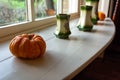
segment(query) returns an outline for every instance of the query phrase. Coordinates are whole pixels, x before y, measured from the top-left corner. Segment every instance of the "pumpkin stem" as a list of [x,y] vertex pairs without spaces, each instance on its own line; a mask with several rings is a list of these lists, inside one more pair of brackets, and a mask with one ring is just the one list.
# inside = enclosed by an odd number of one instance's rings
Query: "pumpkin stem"
[[33,38],[34,34],[29,34],[28,37],[30,40]]

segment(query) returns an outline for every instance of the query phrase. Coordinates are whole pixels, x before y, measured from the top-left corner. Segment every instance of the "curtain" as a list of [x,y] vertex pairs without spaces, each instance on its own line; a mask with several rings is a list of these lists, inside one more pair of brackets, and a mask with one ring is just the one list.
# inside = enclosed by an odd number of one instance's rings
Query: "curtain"
[[115,41],[115,43],[120,45],[120,0],[116,0],[115,8],[113,9],[114,11],[112,19],[114,23],[116,28],[116,33],[114,41],[115,39],[114,43]]
[[120,0],[116,0],[116,2],[113,15],[112,20],[113,20],[116,27],[117,28],[115,29],[120,31]]

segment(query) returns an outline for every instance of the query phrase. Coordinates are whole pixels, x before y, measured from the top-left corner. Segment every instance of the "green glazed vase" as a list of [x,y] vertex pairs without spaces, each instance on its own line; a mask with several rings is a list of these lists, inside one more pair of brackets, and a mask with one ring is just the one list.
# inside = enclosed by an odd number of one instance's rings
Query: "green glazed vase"
[[93,6],[92,13],[92,20],[93,24],[97,24],[98,18],[98,8],[99,0],[86,0],[86,5],[88,5]]
[[58,14],[57,16],[56,14],[57,22],[57,26],[54,33],[57,38],[64,39],[69,38],[69,36],[71,33],[69,26],[69,23],[70,15],[66,14]]
[[79,30],[84,31],[91,31],[93,27],[93,22],[92,24],[91,16],[92,6],[85,5],[81,5],[80,10],[81,8],[79,23],[78,21],[77,27]]

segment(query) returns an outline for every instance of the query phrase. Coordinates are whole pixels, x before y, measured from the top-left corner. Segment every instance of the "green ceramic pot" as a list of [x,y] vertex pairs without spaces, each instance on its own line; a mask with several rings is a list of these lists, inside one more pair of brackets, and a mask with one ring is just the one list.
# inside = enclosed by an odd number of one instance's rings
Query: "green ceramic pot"
[[70,15],[66,14],[58,14],[57,16],[56,14],[57,22],[57,26],[54,33],[56,36],[57,37],[63,39],[69,38],[69,36],[71,33],[69,26],[69,23]]
[[92,20],[93,24],[97,24],[98,18],[98,8],[99,0],[86,0],[86,5],[88,5],[93,6],[92,13]]
[[80,8],[81,10],[79,22],[78,21],[77,27],[79,30],[86,31],[91,31],[93,27],[93,24],[91,20],[91,16],[92,6],[84,5],[83,4]]

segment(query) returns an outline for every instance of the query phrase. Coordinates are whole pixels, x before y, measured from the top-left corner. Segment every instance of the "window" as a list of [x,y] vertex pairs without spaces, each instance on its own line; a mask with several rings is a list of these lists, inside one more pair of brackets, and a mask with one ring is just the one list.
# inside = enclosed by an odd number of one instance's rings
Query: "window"
[[[55,15],[61,13],[66,13],[71,15],[71,19],[73,18],[77,18],[79,17],[80,9],[80,5],[81,5],[85,4],[85,0],[0,0],[0,40],[8,39],[13,37],[14,36],[24,32],[25,33],[31,31],[37,30],[42,28],[43,27],[52,26],[50,25],[56,24],[56,20]],[[109,4],[109,1],[107,0],[107,2],[103,0],[100,0],[100,3],[105,3]],[[105,4],[100,4],[100,6],[98,7],[104,6],[106,9]]]
[[62,10],[60,11],[63,11],[58,13],[65,13],[69,14],[74,13],[78,13],[78,5],[75,4],[78,4],[78,0],[73,0],[75,1],[71,0],[61,0],[63,1],[62,4]]
[[56,13],[57,4],[57,0],[35,0],[34,3],[35,14],[35,18],[42,18],[50,16],[54,16]]
[[[30,19],[29,17],[35,17],[35,19],[40,18],[44,18],[50,16],[54,16],[56,14],[57,0],[1,0],[0,3],[0,26],[2,26],[12,24],[23,22],[31,20]],[[31,12],[30,11],[33,7],[34,9],[32,11],[33,16],[30,16]],[[32,4],[29,2],[34,2],[34,4],[30,5]]]
[[26,6],[26,4],[25,0],[0,0],[0,26],[6,25],[14,23],[22,22],[27,20],[26,11],[27,11]]
[[[100,0],[99,3],[98,11],[100,11],[104,12],[106,16],[108,16],[109,8],[110,5],[111,7],[110,2],[110,0],[105,0],[107,1]],[[102,6],[101,7],[101,5],[102,5]]]
[[85,4],[85,0],[80,0],[80,5],[84,5]]
[[[78,5],[80,0],[0,0],[0,38],[4,38],[7,39],[11,37],[11,38],[16,35],[23,32],[27,32],[37,30],[41,28],[42,27],[46,27],[51,25],[56,24],[56,19],[55,15],[61,13],[67,13],[73,15],[72,17],[71,15],[71,19],[76,15],[78,17],[79,17],[78,12]],[[4,11],[3,9],[4,7]]]

